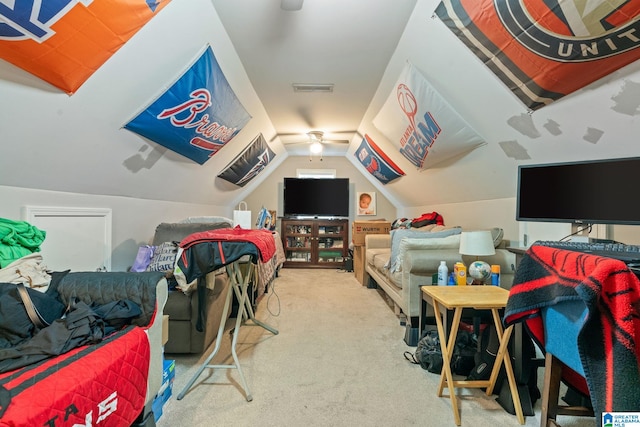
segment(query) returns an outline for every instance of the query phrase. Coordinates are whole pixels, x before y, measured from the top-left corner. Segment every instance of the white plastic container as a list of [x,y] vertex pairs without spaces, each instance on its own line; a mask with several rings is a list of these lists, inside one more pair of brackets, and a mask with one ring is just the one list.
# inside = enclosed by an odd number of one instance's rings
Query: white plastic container
[[438,269],[438,278],[437,282],[438,286],[445,286],[447,285],[448,275],[448,268],[445,261],[441,261],[439,266]]

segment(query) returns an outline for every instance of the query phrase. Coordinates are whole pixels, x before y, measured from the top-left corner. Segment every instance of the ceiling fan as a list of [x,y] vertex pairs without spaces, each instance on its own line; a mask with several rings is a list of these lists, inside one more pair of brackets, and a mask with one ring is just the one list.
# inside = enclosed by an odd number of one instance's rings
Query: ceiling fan
[[[310,151],[314,154],[320,154],[323,150],[323,145],[330,144],[349,144],[351,141],[344,139],[324,139],[324,132],[320,131],[310,131],[306,133],[308,140],[298,141],[283,141],[283,144],[287,145],[298,144],[309,144]],[[284,134],[280,134],[280,136],[288,136]]]

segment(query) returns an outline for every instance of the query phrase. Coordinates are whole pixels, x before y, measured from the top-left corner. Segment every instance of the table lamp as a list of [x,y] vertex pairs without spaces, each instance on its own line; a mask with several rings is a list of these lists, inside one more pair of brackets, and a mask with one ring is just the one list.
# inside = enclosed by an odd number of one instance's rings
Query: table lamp
[[482,230],[483,231],[476,231],[462,232],[461,235],[459,253],[463,255],[467,255],[476,256],[476,260],[469,265],[468,272],[469,276],[474,279],[473,284],[481,284],[488,280],[491,276],[491,268],[488,263],[479,260],[479,256],[489,256],[495,254],[495,250],[491,232]]

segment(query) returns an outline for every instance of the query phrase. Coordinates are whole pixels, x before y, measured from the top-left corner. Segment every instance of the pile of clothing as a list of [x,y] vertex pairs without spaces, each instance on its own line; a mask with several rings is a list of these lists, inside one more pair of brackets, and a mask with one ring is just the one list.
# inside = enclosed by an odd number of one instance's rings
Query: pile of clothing
[[46,232],[24,221],[17,221],[0,218],[0,282],[15,283],[24,283],[27,287],[36,288],[44,292],[51,279],[43,263],[43,259],[40,253],[40,247],[46,236]]
[[27,255],[40,251],[40,247],[46,236],[46,232],[24,221],[16,221],[3,218],[0,218],[0,268],[4,268],[9,264]]

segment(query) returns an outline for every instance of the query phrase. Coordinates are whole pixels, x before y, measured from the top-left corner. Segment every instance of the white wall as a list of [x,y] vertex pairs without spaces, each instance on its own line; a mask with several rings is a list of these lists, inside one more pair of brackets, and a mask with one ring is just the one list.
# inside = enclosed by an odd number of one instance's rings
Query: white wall
[[[162,222],[176,222],[191,216],[231,216],[231,209],[225,206],[205,205],[148,200],[110,196],[101,196],[10,187],[0,185],[0,217],[16,220],[24,220],[23,210],[26,205],[48,207],[77,207],[106,208],[112,210],[112,254],[111,259],[112,271],[126,271],[133,263],[139,246],[151,242],[157,225]],[[75,243],[69,240],[69,246]],[[67,248],[61,247],[63,252]]]
[[412,218],[428,212],[439,212],[443,217],[446,225],[453,226],[458,225],[466,229],[483,229],[495,227],[503,228],[504,232],[504,239],[511,241],[515,246],[519,239],[519,231],[518,224],[515,220],[515,198],[507,198],[505,199],[500,199],[458,203],[440,204],[435,204],[426,206],[401,209],[400,216]]
[[[395,205],[390,201],[363,175],[344,157],[325,157],[321,162],[317,158],[311,162],[308,157],[288,157],[281,165],[262,182],[258,185],[252,193],[244,199],[253,213],[252,221],[255,222],[257,212],[263,206],[271,210],[277,210],[277,215],[282,216],[282,202],[284,177],[296,177],[296,169],[331,169],[336,171],[336,178],[349,178],[350,182],[351,199],[350,210],[350,221],[357,220],[384,219],[392,221],[397,217],[397,210]],[[356,192],[376,192],[376,216],[357,216],[355,202]]]

